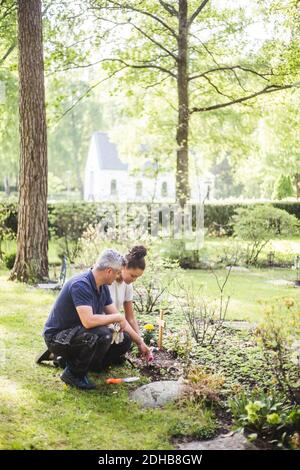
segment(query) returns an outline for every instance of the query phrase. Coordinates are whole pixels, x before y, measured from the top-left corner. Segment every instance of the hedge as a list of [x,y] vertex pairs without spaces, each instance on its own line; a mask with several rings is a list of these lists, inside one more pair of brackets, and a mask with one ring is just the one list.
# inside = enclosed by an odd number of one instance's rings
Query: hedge
[[[97,203],[77,202],[75,203],[54,203],[48,204],[48,219],[49,233],[58,236],[62,236],[62,228],[59,221],[64,217],[69,217],[72,224],[76,221],[80,235],[84,231],[86,226],[98,224],[105,216],[113,213],[119,204],[111,203]],[[236,209],[240,207],[252,207],[253,205],[270,204],[269,203],[252,202],[254,203],[208,203],[205,205],[204,218],[204,226],[214,233],[222,233],[227,235],[231,235],[232,231],[231,225],[232,221],[232,216],[236,213]],[[17,203],[12,203],[0,202],[0,210],[7,210],[7,216],[5,222],[6,227],[10,228],[16,235],[17,231]],[[295,216],[300,220],[300,202],[277,202],[270,202],[274,207],[282,209]],[[137,203],[130,203],[127,207],[136,207],[145,206],[145,204]]]

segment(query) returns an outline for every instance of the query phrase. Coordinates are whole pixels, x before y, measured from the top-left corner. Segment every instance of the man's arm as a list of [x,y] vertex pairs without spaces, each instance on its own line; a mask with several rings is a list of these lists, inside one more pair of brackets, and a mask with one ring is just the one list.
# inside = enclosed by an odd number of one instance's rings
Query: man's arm
[[[83,306],[77,306],[76,309],[81,321],[82,325],[87,329],[93,328],[99,326],[104,326],[113,323],[120,323],[122,328],[122,323],[124,323],[124,319],[122,315],[118,313],[116,307],[113,313],[107,316],[99,314],[93,314],[92,306],[87,306],[81,305]],[[106,306],[109,307],[111,306]]]

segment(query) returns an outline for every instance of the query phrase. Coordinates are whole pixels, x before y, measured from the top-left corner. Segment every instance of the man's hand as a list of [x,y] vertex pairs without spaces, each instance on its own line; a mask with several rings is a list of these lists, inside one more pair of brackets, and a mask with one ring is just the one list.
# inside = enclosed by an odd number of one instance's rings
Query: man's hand
[[127,320],[121,315],[120,315],[121,317],[119,322],[118,320],[118,322],[120,326],[120,330],[121,332],[125,331],[127,324]]
[[152,358],[152,354],[150,348],[142,341],[138,346],[140,354],[141,354],[142,358],[148,361],[151,356]]

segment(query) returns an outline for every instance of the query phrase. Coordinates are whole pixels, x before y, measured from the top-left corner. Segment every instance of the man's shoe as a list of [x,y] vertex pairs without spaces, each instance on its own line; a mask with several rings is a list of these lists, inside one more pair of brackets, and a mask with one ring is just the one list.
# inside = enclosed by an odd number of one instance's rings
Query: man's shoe
[[84,390],[91,390],[96,388],[96,385],[92,383],[88,380],[87,376],[82,377],[78,377],[73,374],[67,366],[64,371],[60,376],[61,380],[67,384],[68,385]]
[[44,361],[49,361],[53,359],[54,358],[54,354],[52,353],[47,349],[47,350],[42,353],[41,353],[37,356],[35,360],[36,364],[39,364],[43,362]]
[[65,360],[62,356],[57,356],[53,359],[53,363],[55,367],[65,369],[67,364],[66,358]]

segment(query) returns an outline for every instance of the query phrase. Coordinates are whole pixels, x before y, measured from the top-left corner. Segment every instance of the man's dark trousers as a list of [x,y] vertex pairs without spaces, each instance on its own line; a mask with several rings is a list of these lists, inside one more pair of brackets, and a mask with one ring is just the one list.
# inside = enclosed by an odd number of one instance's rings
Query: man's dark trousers
[[124,338],[121,344],[111,344],[112,336],[112,330],[106,326],[101,326],[90,329],[87,329],[82,326],[78,326],[67,330],[64,330],[52,336],[45,336],[45,341],[49,351],[53,353],[57,356],[61,356],[67,361],[67,365],[73,374],[79,377],[84,377],[89,370],[99,372],[111,364],[116,364],[121,361],[121,356],[125,354],[130,348],[131,344],[131,339],[128,333],[124,331]]

